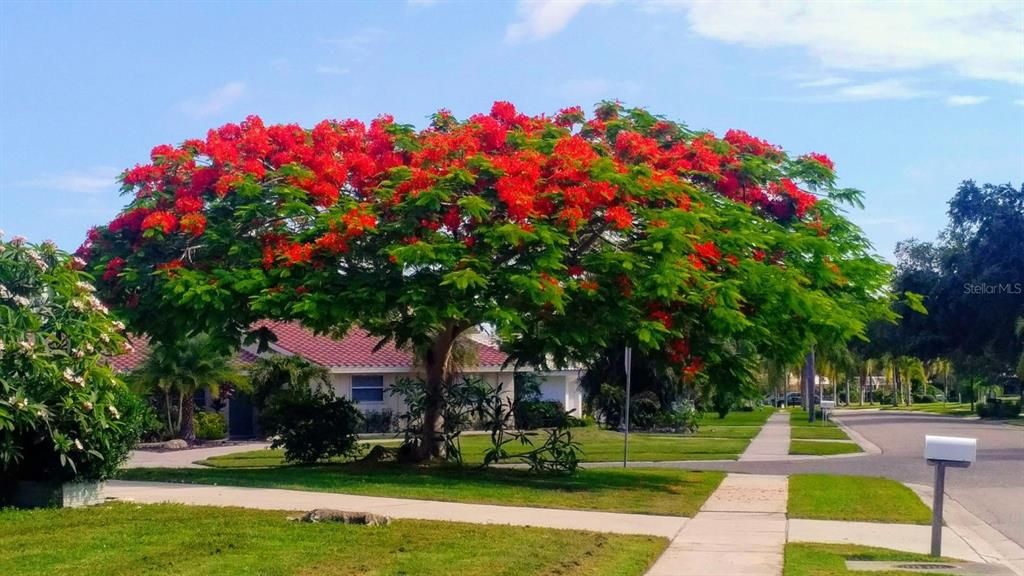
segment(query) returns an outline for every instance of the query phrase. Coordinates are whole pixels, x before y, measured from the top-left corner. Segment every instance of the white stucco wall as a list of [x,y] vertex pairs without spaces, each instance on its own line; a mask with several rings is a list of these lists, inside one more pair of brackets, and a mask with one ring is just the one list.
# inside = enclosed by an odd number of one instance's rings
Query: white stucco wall
[[[401,399],[390,394],[389,389],[398,379],[418,377],[412,372],[396,373],[371,374],[383,376],[384,392],[382,402],[360,402],[356,404],[357,408],[364,412],[388,410],[392,411],[396,417],[405,410],[405,406]],[[469,377],[479,377],[492,386],[497,387],[500,383],[502,396],[510,400],[514,397],[514,380],[512,372],[492,372],[480,373],[466,373]],[[336,395],[347,398],[351,398],[352,374],[331,373],[331,383]]]
[[541,390],[542,400],[559,401],[567,411],[571,411],[576,416],[581,416],[583,407],[582,393],[579,387],[579,373],[574,371],[559,372],[546,374],[542,377]]

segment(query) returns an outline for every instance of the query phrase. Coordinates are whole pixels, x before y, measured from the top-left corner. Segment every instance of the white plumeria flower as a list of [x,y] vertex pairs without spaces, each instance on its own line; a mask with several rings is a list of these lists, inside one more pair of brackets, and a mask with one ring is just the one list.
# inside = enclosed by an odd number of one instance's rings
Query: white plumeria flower
[[73,444],[79,451],[84,450],[84,446],[83,445],[79,439],[75,439]]
[[129,353],[133,351],[134,351],[134,347],[129,342],[125,341],[123,349],[125,353]]
[[77,267],[83,267],[87,265],[87,262],[83,259],[77,256],[73,256],[72,259],[72,263]]
[[85,354],[83,351],[79,350],[74,350],[73,352],[73,356],[77,359],[79,359],[84,358]]
[[94,407],[93,403],[89,401],[85,401],[84,403],[83,401],[82,408],[87,412],[88,412],[92,411]]
[[112,405],[108,405],[107,409],[113,419],[119,419],[120,415],[116,407]]
[[7,287],[1,284],[0,285],[0,298],[6,299],[11,298],[12,294],[11,293],[7,288]]
[[[95,287],[88,283],[83,281],[76,282],[77,287],[83,291],[90,293],[95,291]],[[84,261],[83,262],[84,265]]]
[[86,352],[90,353],[90,354],[94,352],[95,350],[94,346],[92,344],[87,342],[85,346]]
[[76,376],[73,371],[69,368],[65,368],[63,372],[63,378],[70,383],[74,383]]
[[22,307],[28,307],[30,304],[30,300],[23,296],[18,295],[13,297],[13,301],[18,305]]
[[115,320],[112,324],[117,330],[122,331],[125,329],[125,325],[122,322]]
[[0,239],[2,239],[5,234],[4,230],[2,229],[0,229]]
[[0,340],[0,353],[1,355],[4,351],[5,347],[3,340]]
[[99,336],[100,340],[104,343],[110,343],[110,338],[107,334],[107,333],[104,332],[99,334],[101,335]]
[[15,246],[20,246],[24,244],[26,240],[26,238],[22,236],[18,235],[17,235],[13,237],[12,238],[10,242],[10,243]]

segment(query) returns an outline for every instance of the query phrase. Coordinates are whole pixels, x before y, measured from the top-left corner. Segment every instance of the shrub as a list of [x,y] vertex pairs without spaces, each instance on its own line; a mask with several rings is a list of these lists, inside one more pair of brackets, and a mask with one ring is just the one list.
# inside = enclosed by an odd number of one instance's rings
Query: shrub
[[36,246],[17,238],[7,242],[0,238],[0,353],[0,477],[9,480],[40,480],[103,479],[113,474],[140,436],[144,411],[141,401],[128,391],[106,363],[106,357],[122,354],[127,348],[122,325],[108,317],[107,309],[94,295],[88,276],[78,271],[84,263],[58,250],[51,242]]
[[630,413],[629,418],[631,428],[642,429],[651,429],[655,426],[658,415],[661,411],[661,406],[657,394],[647,391],[634,395],[630,400]]
[[1000,419],[1007,418],[1017,418],[1021,413],[1021,406],[1020,402],[1006,401],[999,399],[989,399],[987,402],[976,404],[976,411],[979,417],[984,418],[996,418]]
[[536,400],[529,400],[516,403],[515,408],[515,424],[518,429],[525,430],[559,427],[568,425],[567,415],[563,405],[558,401]]
[[223,415],[217,412],[204,412],[195,413],[196,437],[203,440],[217,440],[225,438],[227,434],[227,428],[226,421]]
[[361,449],[357,439],[357,432],[362,424],[362,416],[353,403],[345,398],[336,397],[330,388],[322,389],[296,388],[271,395],[262,414],[261,420],[268,435],[273,436],[272,448],[284,448],[285,458],[288,462],[312,463],[325,461],[331,458],[357,456]]
[[395,430],[395,419],[393,411],[389,409],[378,410],[363,411],[363,419],[360,427],[359,432],[364,434],[385,433],[391,432]]
[[581,417],[577,417],[569,414],[566,418],[568,427],[573,428],[589,427],[597,425],[594,417],[590,415],[585,415]]
[[698,426],[699,415],[691,404],[680,404],[672,409],[659,412],[655,420],[655,427],[658,429],[669,430],[677,432],[691,432],[696,430]]
[[607,428],[617,428],[622,422],[622,413],[624,402],[624,390],[608,383],[604,383],[600,385],[599,393],[593,400],[593,409]]
[[[495,389],[478,377],[462,377],[453,379],[446,384],[443,396],[447,399],[442,408],[442,426],[441,435],[444,446],[445,460],[458,463],[462,463],[461,446],[459,440],[462,431],[468,429],[476,423],[483,428],[489,428],[489,418],[486,413],[488,404],[500,400],[500,385]],[[388,389],[391,396],[400,398],[407,410],[398,416],[399,426],[404,436],[403,444],[399,450],[399,459],[412,459],[419,447],[424,414],[426,406],[426,383],[421,379],[400,378]]]

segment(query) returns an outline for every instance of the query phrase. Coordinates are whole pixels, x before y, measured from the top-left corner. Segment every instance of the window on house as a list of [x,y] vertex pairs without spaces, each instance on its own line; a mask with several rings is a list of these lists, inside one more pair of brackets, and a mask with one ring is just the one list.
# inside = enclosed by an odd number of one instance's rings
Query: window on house
[[384,398],[384,391],[383,376],[379,375],[354,375],[352,378],[352,400],[355,402],[382,402]]

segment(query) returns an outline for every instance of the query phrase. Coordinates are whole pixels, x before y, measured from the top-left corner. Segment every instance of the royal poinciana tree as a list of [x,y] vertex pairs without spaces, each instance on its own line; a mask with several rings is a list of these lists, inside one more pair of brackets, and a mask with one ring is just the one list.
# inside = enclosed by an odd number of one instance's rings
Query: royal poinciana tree
[[260,318],[294,318],[315,329],[340,333],[357,323],[374,334],[418,352],[428,399],[423,431],[413,448],[419,460],[441,456],[440,421],[453,341],[468,328],[485,323],[495,327],[516,361],[542,365],[589,360],[613,343],[631,343],[676,369],[681,378],[727,388],[749,372],[750,352],[794,361],[818,340],[848,339],[862,331],[865,320],[885,308],[887,267],[874,257],[862,233],[841,215],[839,203],[859,203],[857,192],[835,188],[832,162],[822,154],[790,157],[780,148],[738,130],[721,138],[615,103],[602,103],[589,119],[580,108],[564,109],[553,117],[525,115],[501,101],[489,111],[461,121],[442,110],[423,131],[382,116],[367,126],[356,120],[326,120],[309,129],[294,125],[265,126],[256,116],[209,132],[205,139],[154,148],[151,162],[125,171],[122,182],[131,202],[115,220],[92,231],[80,254],[87,258],[105,299],[116,306],[132,328],[159,340],[174,340],[191,331],[207,332],[232,345]]

